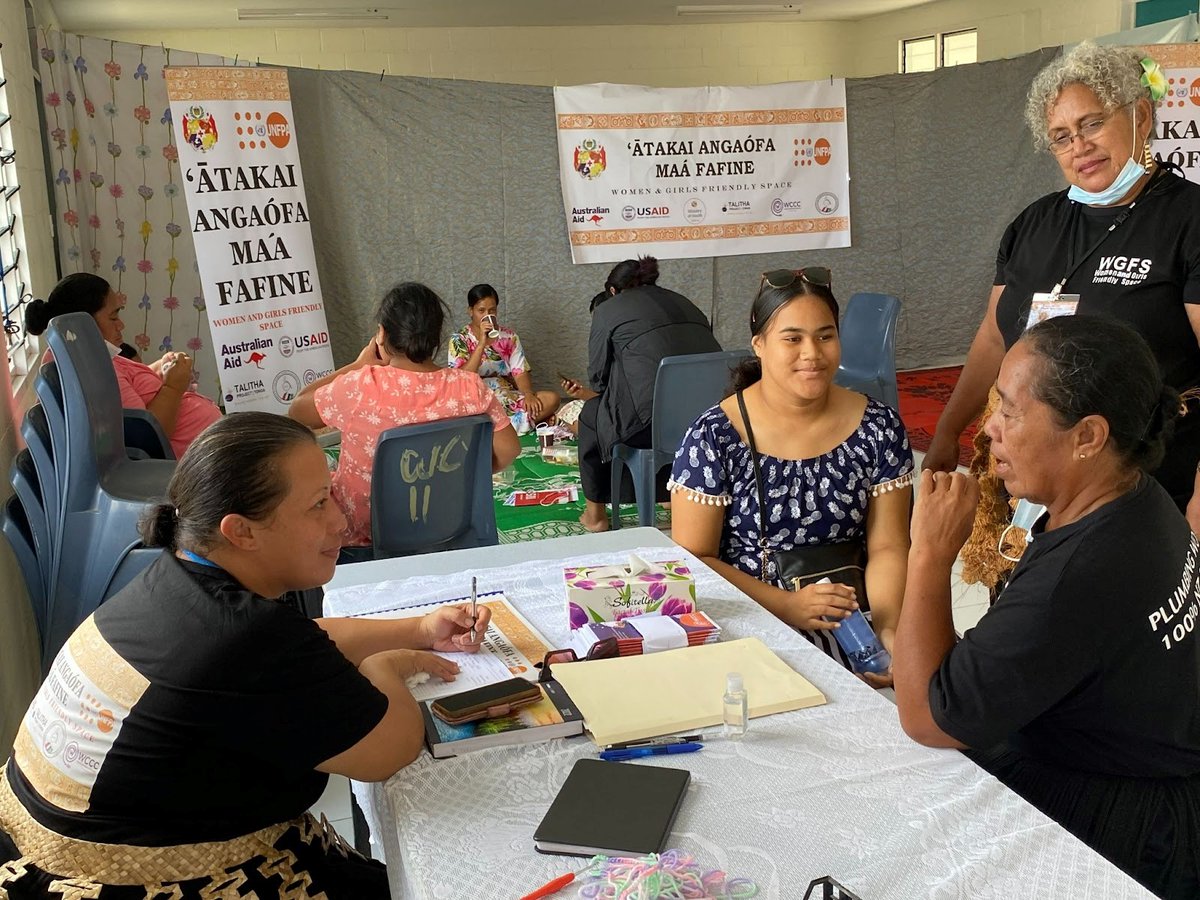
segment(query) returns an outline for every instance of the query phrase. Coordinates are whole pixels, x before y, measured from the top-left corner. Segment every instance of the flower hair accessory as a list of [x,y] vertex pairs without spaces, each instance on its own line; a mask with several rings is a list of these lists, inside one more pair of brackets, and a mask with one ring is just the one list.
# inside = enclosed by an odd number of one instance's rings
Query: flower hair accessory
[[1140,60],[1143,72],[1139,82],[1148,89],[1151,99],[1156,102],[1162,99],[1167,94],[1167,81],[1159,64],[1153,59],[1148,56]]

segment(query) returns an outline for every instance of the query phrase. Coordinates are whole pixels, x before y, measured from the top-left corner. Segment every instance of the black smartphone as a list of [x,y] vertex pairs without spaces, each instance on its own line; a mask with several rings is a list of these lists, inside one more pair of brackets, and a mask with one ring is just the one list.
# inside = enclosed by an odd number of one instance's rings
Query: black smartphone
[[430,710],[448,724],[459,724],[484,718],[505,715],[513,709],[537,701],[542,695],[538,685],[519,677],[450,695],[430,703]]

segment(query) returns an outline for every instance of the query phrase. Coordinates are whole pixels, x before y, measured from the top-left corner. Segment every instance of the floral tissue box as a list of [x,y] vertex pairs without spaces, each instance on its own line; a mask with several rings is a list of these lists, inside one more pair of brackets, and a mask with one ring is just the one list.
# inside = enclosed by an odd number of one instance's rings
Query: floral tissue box
[[631,554],[629,567],[619,565],[570,567],[563,569],[570,629],[575,630],[589,623],[611,622],[648,613],[667,615],[689,613],[696,609],[695,583],[689,568],[684,561],[649,563]]

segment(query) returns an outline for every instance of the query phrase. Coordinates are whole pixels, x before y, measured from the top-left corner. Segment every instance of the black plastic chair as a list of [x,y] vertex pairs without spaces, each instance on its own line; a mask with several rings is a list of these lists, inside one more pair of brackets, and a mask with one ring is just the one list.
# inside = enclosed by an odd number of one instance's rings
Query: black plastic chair
[[485,414],[388,429],[380,435],[373,466],[371,497],[371,512],[374,555],[377,559],[499,544],[492,488],[492,420]]
[[733,369],[744,359],[752,355],[748,349],[666,357],[660,362],[654,388],[651,448],[635,448],[619,443],[612,447],[611,506],[611,528],[620,529],[619,501],[623,467],[627,465],[633,479],[639,526],[653,526],[655,521],[655,491],[657,474],[662,468],[671,464],[688,428],[702,412],[718,403],[728,395]]

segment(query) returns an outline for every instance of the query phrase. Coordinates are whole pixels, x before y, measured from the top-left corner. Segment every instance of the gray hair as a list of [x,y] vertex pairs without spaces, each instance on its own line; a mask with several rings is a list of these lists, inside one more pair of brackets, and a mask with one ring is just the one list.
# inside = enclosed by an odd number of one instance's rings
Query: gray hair
[[[1054,60],[1035,76],[1027,98],[1025,117],[1038,149],[1048,149],[1047,122],[1049,110],[1063,89],[1072,84],[1081,84],[1093,92],[1109,112],[1143,97],[1150,99],[1149,89],[1141,83],[1143,51],[1129,47],[1101,46],[1085,41]],[[1154,105],[1151,101],[1151,122],[1154,123]],[[1149,137],[1153,139],[1153,127]]]

